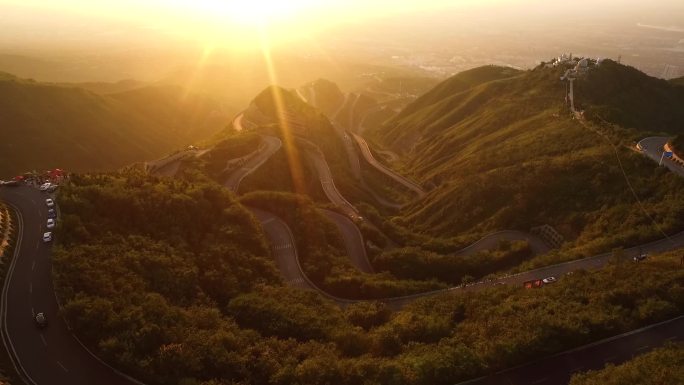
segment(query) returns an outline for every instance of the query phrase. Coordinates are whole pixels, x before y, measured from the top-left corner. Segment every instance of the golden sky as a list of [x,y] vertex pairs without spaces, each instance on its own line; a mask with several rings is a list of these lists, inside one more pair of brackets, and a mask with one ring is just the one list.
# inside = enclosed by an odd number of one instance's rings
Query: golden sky
[[[488,17],[501,17],[503,21],[524,23],[531,14],[553,10],[555,15],[562,15],[567,9],[568,1],[554,0],[0,0],[0,27],[12,24],[32,28],[31,33],[40,33],[49,36],[63,32],[65,26],[82,23],[98,24],[101,20],[117,24],[118,31],[103,31],[107,33],[119,33],[126,30],[136,39],[143,37],[141,29],[167,35],[174,39],[188,40],[209,46],[227,48],[253,47],[262,43],[266,35],[271,45],[287,47],[286,42],[313,40],[324,30],[336,28],[340,38],[344,37],[344,28],[367,27],[371,36],[373,20],[403,16],[409,22],[418,21],[421,29],[430,31],[431,25],[428,14],[448,16],[448,12],[472,11],[471,17],[479,12]],[[572,0],[574,9],[590,9],[597,15],[608,9],[612,14],[636,7],[647,9],[658,9],[667,4],[682,7],[682,0],[654,0],[646,3],[641,0]],[[9,28],[1,33],[10,35],[14,29]],[[512,10],[517,16],[510,17]]]
[[300,38],[310,38],[321,30],[347,23],[358,23],[365,20],[452,7],[470,7],[476,4],[503,2],[507,0],[430,0],[424,1],[406,0],[144,0],[0,0],[0,11],[2,6],[23,9],[30,13],[32,9],[53,12],[70,16],[90,19],[97,18],[123,22],[135,26],[156,30],[173,35],[203,41],[216,45],[228,46],[253,45],[261,32],[268,31],[269,39],[274,43]]

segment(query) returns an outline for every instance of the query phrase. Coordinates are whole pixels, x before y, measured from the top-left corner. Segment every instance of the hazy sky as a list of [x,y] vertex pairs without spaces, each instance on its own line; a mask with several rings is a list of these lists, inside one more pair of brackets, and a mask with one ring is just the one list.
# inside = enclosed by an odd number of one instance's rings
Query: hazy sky
[[305,38],[312,38],[321,31],[345,24],[371,24],[373,19],[401,16],[425,19],[424,29],[430,29],[429,14],[448,12],[468,12],[492,15],[510,23],[510,17],[521,18],[542,12],[559,15],[571,4],[573,10],[582,9],[588,15],[595,16],[604,12],[624,12],[631,9],[684,9],[684,0],[657,0],[648,2],[633,0],[576,0],[571,2],[554,0],[173,0],[103,0],[0,0],[0,38],[26,40],[31,38],[46,39],[108,39],[130,35],[141,37],[141,30],[153,35],[164,35],[232,48],[250,46],[261,41],[263,31],[267,29],[269,38],[275,44]]

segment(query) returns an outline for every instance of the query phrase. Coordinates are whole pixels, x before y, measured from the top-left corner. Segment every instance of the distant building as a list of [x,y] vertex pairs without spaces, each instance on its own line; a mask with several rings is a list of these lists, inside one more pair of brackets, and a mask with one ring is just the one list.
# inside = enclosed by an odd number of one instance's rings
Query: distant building
[[574,70],[577,74],[583,74],[587,72],[589,68],[589,59],[585,58],[584,58],[580,60],[579,61],[575,67]]

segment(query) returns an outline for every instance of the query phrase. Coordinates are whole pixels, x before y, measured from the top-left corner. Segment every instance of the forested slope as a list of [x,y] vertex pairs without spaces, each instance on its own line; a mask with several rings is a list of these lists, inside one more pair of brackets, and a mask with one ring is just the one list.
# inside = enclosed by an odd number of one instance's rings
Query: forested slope
[[681,251],[651,257],[640,264],[615,263],[600,272],[577,272],[537,291],[503,286],[476,292],[450,292],[420,300],[395,313],[382,303],[364,302],[341,308],[313,292],[284,288],[255,220],[224,190],[210,184],[157,179],[131,172],[123,174],[77,176],[62,189],[59,201],[63,219],[56,236],[54,273],[65,315],[76,334],[109,363],[150,384],[331,384],[380,384],[435,385],[455,383],[682,314],[683,272],[678,266]]

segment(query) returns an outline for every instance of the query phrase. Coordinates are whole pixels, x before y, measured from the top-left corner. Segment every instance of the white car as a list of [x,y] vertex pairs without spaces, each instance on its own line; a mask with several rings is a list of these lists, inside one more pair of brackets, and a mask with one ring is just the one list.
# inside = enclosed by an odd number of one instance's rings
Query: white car
[[51,218],[50,218],[48,220],[47,218],[47,223],[46,227],[49,229],[53,229],[55,226],[55,219]]
[[53,238],[52,236],[52,232],[45,232],[43,236],[43,242],[48,243],[46,242],[51,242]]
[[51,187],[51,183],[47,182],[47,183],[42,184],[39,188],[40,191],[46,191]]
[[558,280],[554,277],[553,276],[545,278],[541,281],[545,284],[549,284],[554,283]]
[[54,207],[54,203],[53,199],[49,198],[45,200],[46,206],[50,208]]

